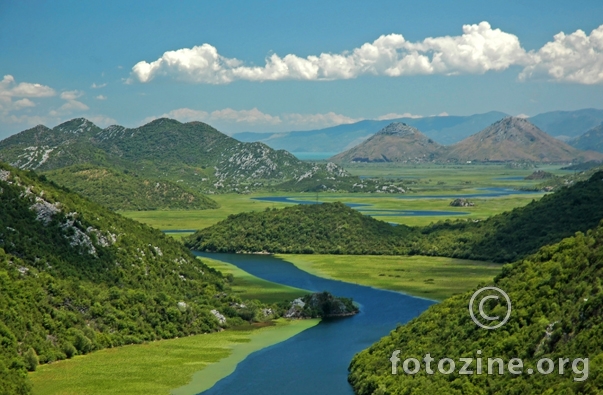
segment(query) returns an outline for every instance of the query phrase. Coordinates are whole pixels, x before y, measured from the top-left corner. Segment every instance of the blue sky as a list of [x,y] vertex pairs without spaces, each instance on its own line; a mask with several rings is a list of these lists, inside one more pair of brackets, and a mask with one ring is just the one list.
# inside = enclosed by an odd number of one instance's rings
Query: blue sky
[[225,132],[306,130],[363,119],[387,118],[402,115],[424,116],[442,114],[466,115],[496,110],[515,115],[603,106],[603,3],[599,1],[397,1],[202,1],[116,1],[24,1],[0,1],[0,74],[0,138],[40,123],[52,127],[67,119],[83,116],[104,127],[114,123],[132,127],[164,115],[184,121],[202,120]]

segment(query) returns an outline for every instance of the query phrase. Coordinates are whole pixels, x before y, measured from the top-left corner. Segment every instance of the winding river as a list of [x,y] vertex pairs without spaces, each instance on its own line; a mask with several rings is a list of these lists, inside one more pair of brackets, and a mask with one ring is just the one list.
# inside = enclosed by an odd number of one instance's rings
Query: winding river
[[319,324],[283,342],[253,353],[240,363],[232,374],[220,381],[202,395],[234,394],[257,395],[354,395],[347,381],[347,368],[354,354],[368,347],[395,328],[398,323],[404,323],[417,316],[435,302],[394,292],[317,277],[299,269],[289,262],[267,255],[212,254],[196,252],[198,256],[212,258],[230,263],[258,277],[274,282],[318,292],[326,290],[337,296],[352,297],[360,306],[361,312],[353,317],[324,320]]

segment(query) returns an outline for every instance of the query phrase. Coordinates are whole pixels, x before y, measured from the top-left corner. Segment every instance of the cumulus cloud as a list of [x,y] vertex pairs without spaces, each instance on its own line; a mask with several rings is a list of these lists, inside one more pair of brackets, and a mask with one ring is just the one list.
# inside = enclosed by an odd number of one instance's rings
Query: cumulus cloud
[[490,70],[503,70],[514,64],[523,62],[527,55],[516,36],[491,27],[486,21],[478,24],[463,26],[463,35],[428,38],[420,42],[409,42],[400,34],[383,35],[373,42],[364,44],[350,51],[339,54],[323,53],[306,57],[289,54],[283,57],[273,54],[267,58],[264,66],[247,66],[241,60],[221,56],[215,47],[209,44],[165,52],[161,58],[151,62],[142,61],[133,66],[130,81],[148,82],[159,76],[167,76],[194,83],[224,84],[237,80],[261,81],[280,80],[321,80],[350,79],[365,74],[395,76],[425,74],[443,74],[484,73]]
[[10,97],[33,98],[37,98],[54,96],[56,93],[53,89],[47,86],[36,83],[21,82],[18,85],[12,75],[5,75],[0,83],[0,96]]
[[403,114],[395,113],[388,113],[375,118],[377,120],[386,120],[404,118],[421,118],[424,116],[410,113],[401,113]]
[[556,81],[586,84],[598,84],[603,83],[603,24],[587,35],[583,30],[578,30],[568,35],[562,32],[555,35],[553,41],[546,44],[537,51],[530,53],[530,64],[520,73],[520,80],[543,77]]
[[99,95],[95,97],[98,100],[106,100],[107,98],[107,97],[103,95]]
[[339,54],[325,53],[303,57],[292,54],[281,56],[274,54],[267,57],[263,66],[251,66],[236,58],[228,58],[220,55],[216,47],[208,44],[165,52],[159,59],[149,62],[143,60],[134,65],[128,83],[139,82],[146,83],[161,76],[191,83],[227,84],[237,80],[260,81],[293,80],[322,80],[351,79],[363,75],[372,75],[393,77],[415,75],[432,75],[484,74],[489,71],[501,71],[513,66],[523,67],[519,80],[544,76],[551,80],[587,84],[603,83],[603,24],[588,35],[580,29],[568,35],[560,33],[538,50],[527,52],[523,49],[517,36],[493,27],[487,22],[462,26],[462,35],[454,36],[430,37],[418,42],[409,42],[400,34],[382,35],[376,40]]
[[99,89],[104,87],[108,85],[105,83],[99,84],[93,83],[91,86],[92,89]]
[[83,92],[77,90],[74,90],[70,91],[65,91],[60,94],[60,98],[66,100],[74,100],[82,96],[83,94]]
[[304,129],[322,128],[336,125],[356,122],[361,120],[332,112],[312,114],[288,113],[277,115],[273,115],[265,113],[255,108],[248,110],[236,110],[229,108],[209,112],[207,111],[185,108],[179,108],[157,116],[148,117],[143,120],[143,123],[147,123],[155,119],[164,117],[176,119],[182,122],[200,121],[209,123],[219,128],[223,128],[227,131],[235,131],[246,130],[249,128],[260,128],[263,130],[273,130],[276,126],[280,130],[290,130],[295,128]]
[[116,120],[110,117],[102,115],[95,115],[91,116],[88,116],[87,119],[88,119],[95,124],[101,127],[108,127],[106,126],[117,124]]

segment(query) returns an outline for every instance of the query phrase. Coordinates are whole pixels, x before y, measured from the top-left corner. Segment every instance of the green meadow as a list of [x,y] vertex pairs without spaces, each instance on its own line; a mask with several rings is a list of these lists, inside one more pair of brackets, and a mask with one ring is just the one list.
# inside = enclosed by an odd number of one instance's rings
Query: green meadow
[[[160,394],[193,395],[208,389],[219,380],[233,372],[237,364],[253,352],[285,340],[317,324],[319,320],[290,320],[280,319],[269,323],[261,323],[220,332],[102,350],[67,360],[39,366],[36,372],[30,374],[36,395],[79,395],[92,394],[97,395],[122,393],[147,395]],[[203,257],[203,262],[227,275],[232,275],[231,287],[242,299],[256,299],[268,303],[294,299],[308,293],[308,291],[271,282],[258,278],[230,264]]]
[[238,364],[249,354],[273,344],[283,341],[317,324],[319,320],[306,320],[288,321],[281,319],[269,326],[240,329],[176,339],[159,341],[138,345],[133,345],[103,350],[46,365],[39,366],[36,372],[30,373],[35,395],[112,395],[117,394],[140,395],[191,395],[199,393],[209,388],[222,378],[232,373]]
[[252,300],[256,299],[266,303],[274,303],[286,300],[292,300],[309,293],[308,291],[275,283],[258,278],[246,272],[231,264],[213,259],[203,258],[203,262],[207,265],[221,272],[225,275],[233,275],[233,280],[230,287],[240,298]]
[[294,264],[299,268],[317,276],[406,293],[412,295],[440,301],[455,294],[464,292],[482,283],[491,282],[494,277],[501,272],[502,265],[476,261],[437,257],[413,256],[368,256],[346,255],[306,255],[285,254],[277,256]]

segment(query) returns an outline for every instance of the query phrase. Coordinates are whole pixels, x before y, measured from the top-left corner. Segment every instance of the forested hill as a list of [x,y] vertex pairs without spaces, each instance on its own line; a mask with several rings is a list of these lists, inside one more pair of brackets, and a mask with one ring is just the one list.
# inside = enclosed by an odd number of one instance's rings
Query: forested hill
[[298,253],[385,254],[435,255],[500,262],[512,262],[538,250],[541,246],[555,243],[579,231],[583,232],[596,226],[603,217],[603,172],[597,172],[589,179],[544,197],[525,206],[477,222],[463,219],[453,221],[449,220],[423,227],[409,228],[405,226],[393,227],[386,223],[363,215],[340,203],[289,207],[283,209],[233,215],[213,226],[199,231],[186,242],[189,247],[200,250],[228,252],[247,251],[251,252]]
[[263,212],[251,212],[232,215],[215,225],[197,232],[186,241],[187,246],[195,250],[218,252],[252,252],[297,253],[366,254],[405,253],[398,240],[409,233],[410,228],[403,226],[394,227],[389,224],[364,215],[340,203],[330,204],[298,205],[281,209],[267,209]]
[[[242,302],[229,291],[228,284],[220,274],[202,264],[180,243],[147,226],[122,217],[73,193],[56,187],[30,172],[21,171],[0,163],[0,345],[0,393],[19,394],[29,393],[25,371],[34,369],[38,362],[45,363],[102,348],[218,330],[222,326],[253,319],[258,310],[250,304],[244,309],[234,309],[230,304]],[[220,320],[211,310],[219,311],[225,318]]]
[[[469,301],[475,290],[452,297],[436,305],[406,325],[401,326],[369,348],[355,356],[350,366],[349,380],[357,395],[388,394],[572,394],[599,394],[603,381],[603,289],[600,282],[603,277],[603,224],[585,235],[581,233],[555,245],[542,248],[539,252],[519,262],[504,267],[502,274],[495,279],[494,285],[507,292],[512,302],[510,320],[501,328],[494,330],[481,329],[471,319],[468,310]],[[427,375],[423,367],[416,375],[406,375],[402,369],[402,362],[398,363],[398,374],[393,375],[390,359],[394,350],[400,350],[400,359],[417,358],[424,367],[423,359],[427,353],[436,361],[430,364],[435,374]],[[464,363],[461,357],[474,359],[468,370],[475,372],[478,357],[482,358],[483,374],[462,375],[457,374]],[[456,371],[451,374],[440,374],[437,369],[438,361],[443,358],[452,358],[456,364]],[[549,357],[555,364],[554,372],[547,375],[537,373],[537,360]],[[493,374],[487,374],[487,358],[501,358],[505,363],[504,375],[499,375],[496,363]],[[524,363],[523,374],[511,375],[505,365],[513,358],[521,358]],[[560,357],[570,359],[563,375],[558,374]],[[579,362],[574,373],[572,365],[575,358],[589,358],[589,368]],[[527,374],[528,369],[533,369],[534,375]],[[502,315],[507,310],[498,310]]]
[[90,165],[75,165],[65,168],[54,170],[44,173],[44,176],[60,185],[80,194],[97,203],[114,210],[149,210],[172,209],[211,209],[219,207],[218,203],[203,194],[183,187],[178,183],[165,180],[158,180],[144,177],[126,170],[122,171]]
[[[143,177],[178,182],[184,187],[201,192],[244,192],[260,186],[277,184],[294,179],[326,179],[349,178],[348,174],[337,165],[313,164],[301,161],[287,151],[273,149],[262,143],[242,143],[201,122],[182,123],[172,119],[162,118],[136,128],[127,128],[115,125],[102,129],[85,119],[77,118],[50,129],[42,125],[23,131],[0,142],[0,159],[22,169],[33,170],[40,172],[81,164],[90,164],[121,171],[126,170]],[[360,182],[359,177],[354,177],[355,182]]]

